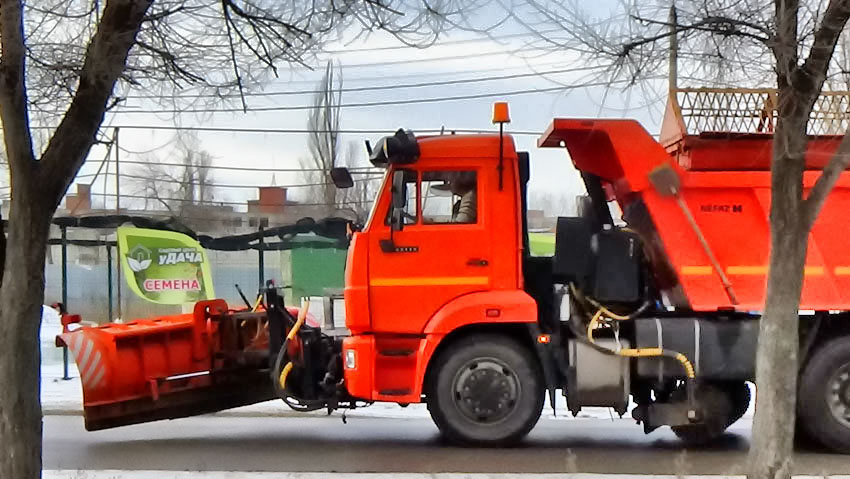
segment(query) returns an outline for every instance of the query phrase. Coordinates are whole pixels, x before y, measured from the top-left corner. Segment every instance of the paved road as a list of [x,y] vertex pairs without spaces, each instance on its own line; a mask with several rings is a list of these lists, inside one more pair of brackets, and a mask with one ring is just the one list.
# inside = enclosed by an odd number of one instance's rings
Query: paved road
[[[44,469],[114,469],[321,472],[479,472],[483,473],[518,472],[658,473],[723,474],[742,473],[748,445],[750,423],[739,421],[718,444],[710,448],[685,451],[670,430],[659,430],[648,436],[643,435],[641,428],[626,420],[565,420],[543,419],[521,446],[508,449],[478,449],[450,447],[441,443],[436,429],[428,419],[349,418],[346,425],[338,417],[266,418],[212,416],[146,424],[90,433],[84,431],[81,416],[46,416],[44,423]],[[799,451],[795,458],[797,474],[833,474],[850,472],[850,457],[815,451]]]

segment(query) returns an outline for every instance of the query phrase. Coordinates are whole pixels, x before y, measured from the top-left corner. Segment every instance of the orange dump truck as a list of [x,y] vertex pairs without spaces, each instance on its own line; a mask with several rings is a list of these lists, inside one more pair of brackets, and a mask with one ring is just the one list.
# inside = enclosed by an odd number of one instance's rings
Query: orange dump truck
[[[659,141],[633,120],[555,119],[539,140],[540,147],[564,148],[588,187],[577,216],[558,218],[555,256],[535,258],[529,254],[526,218],[526,187],[533,162],[507,135],[500,134],[417,136],[402,130],[382,140],[371,154],[371,163],[387,171],[368,222],[352,234],[345,275],[346,336],[328,335],[302,311],[286,307],[274,286],[266,289],[263,308],[256,312],[234,310],[221,300],[197,303],[193,313],[84,328],[59,337],[72,350],[82,375],[86,426],[91,429],[200,414],[280,397],[295,410],[354,408],[378,401],[404,404],[425,402],[442,433],[455,442],[497,446],[519,440],[534,427],[548,398],[563,394],[572,413],[589,406],[611,407],[622,415],[633,402],[631,415],[648,432],[665,425],[685,440],[704,443],[720,435],[748,409],[768,261],[769,168],[772,144],[772,92],[683,90],[671,96]],[[811,435],[835,450],[850,452],[850,248],[844,243],[850,201],[850,174],[844,172],[811,234],[801,305],[800,425]],[[840,141],[830,115],[814,118],[804,186],[811,187],[818,171]],[[340,187],[352,185],[348,171],[336,169],[332,175]],[[508,121],[503,105],[493,109],[496,123]],[[623,217],[611,217],[614,203]]]

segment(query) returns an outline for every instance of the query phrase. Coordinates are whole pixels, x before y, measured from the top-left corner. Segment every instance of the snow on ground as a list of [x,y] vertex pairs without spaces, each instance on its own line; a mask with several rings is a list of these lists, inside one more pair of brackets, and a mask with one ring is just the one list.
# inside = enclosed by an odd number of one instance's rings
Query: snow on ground
[[[42,407],[44,414],[82,414],[82,391],[79,375],[72,361],[69,367],[70,380],[64,380],[61,359],[60,362],[42,366]],[[402,407],[394,403],[375,403],[370,406],[346,411],[346,415],[351,417],[424,418],[430,417],[424,404],[412,404],[406,407]],[[239,416],[284,416],[305,414],[293,411],[281,401],[276,400],[233,409],[216,414]],[[584,408],[577,418],[594,419],[613,419],[619,416],[606,408]],[[563,396],[559,396],[556,403],[557,419],[571,419],[572,415],[567,410]],[[553,417],[547,401],[543,417]],[[318,411],[309,414],[323,415],[327,412]],[[343,411],[337,411],[333,413],[340,416]]]
[[[43,311],[41,335],[42,357],[42,379],[41,400],[44,414],[82,414],[82,388],[77,369],[73,359],[69,359],[69,380],[63,380],[62,349],[55,347],[55,336],[61,332],[60,316],[53,309],[45,306]],[[424,404],[412,404],[404,408],[394,403],[376,403],[367,407],[347,411],[345,415],[355,417],[386,417],[393,418],[430,417]],[[282,401],[275,400],[225,411],[216,414],[244,416],[284,416],[305,414],[290,410]],[[618,419],[617,413],[608,408],[586,407],[578,414],[577,419]],[[566,419],[573,419],[572,414],[567,410],[565,398],[559,393],[556,397],[556,415],[552,416],[551,408],[547,397],[543,418]],[[752,416],[752,405],[745,416]],[[324,412],[318,411],[309,414],[327,414]],[[342,414],[341,410],[333,414]],[[628,413],[623,417],[630,418]],[[629,409],[635,405],[631,404]]]
[[[45,414],[82,414],[82,393],[79,375],[73,362],[69,366],[70,380],[64,380],[60,354],[60,361],[42,365],[42,408]],[[394,403],[376,403],[369,406],[347,411],[346,415],[352,417],[382,417],[395,418],[430,417],[424,404],[412,404],[406,407],[402,407]],[[216,413],[221,415],[244,416],[287,416],[305,414],[291,410],[281,401],[275,400]],[[582,409],[576,419],[617,419],[619,414],[608,408],[588,407]],[[556,414],[553,418],[548,398],[543,413],[543,418],[562,419],[573,419],[572,415],[567,409],[564,397],[559,394],[556,398]],[[752,417],[752,403],[745,417]],[[318,411],[309,414],[321,415],[327,412]],[[337,411],[333,413],[340,416],[343,411]],[[630,418],[628,413],[623,417]]]
[[[198,472],[188,471],[129,471],[113,470],[91,471],[53,470],[44,470],[42,478],[47,479],[159,479],[163,478],[174,479],[323,479],[330,476],[326,473],[241,472],[211,471]],[[411,473],[332,473],[334,479],[523,479],[527,478],[546,479],[709,479],[746,479],[742,476],[704,475],[688,475],[684,476],[666,475],[609,474],[576,473],[562,474],[527,474],[511,473],[493,474],[471,473],[439,473],[435,474]],[[850,479],[849,475],[834,476],[793,476],[798,479]]]

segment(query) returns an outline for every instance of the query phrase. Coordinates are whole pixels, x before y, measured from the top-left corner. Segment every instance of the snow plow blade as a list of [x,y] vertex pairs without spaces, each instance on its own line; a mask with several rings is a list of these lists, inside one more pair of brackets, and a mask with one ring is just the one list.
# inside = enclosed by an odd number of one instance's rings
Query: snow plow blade
[[270,325],[265,311],[231,311],[222,299],[196,303],[193,313],[87,327],[57,336],[57,346],[67,346],[77,364],[83,389],[85,428],[91,431],[164,419],[171,419],[210,413],[277,398],[269,374],[269,330],[281,332],[280,325]]

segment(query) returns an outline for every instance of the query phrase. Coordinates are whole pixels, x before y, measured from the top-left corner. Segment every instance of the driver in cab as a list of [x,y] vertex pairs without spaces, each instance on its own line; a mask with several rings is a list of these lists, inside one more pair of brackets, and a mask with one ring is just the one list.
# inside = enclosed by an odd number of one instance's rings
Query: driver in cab
[[453,204],[451,223],[469,224],[477,222],[477,202],[475,173],[471,172],[459,172],[451,180],[449,186],[450,191],[460,198]]

